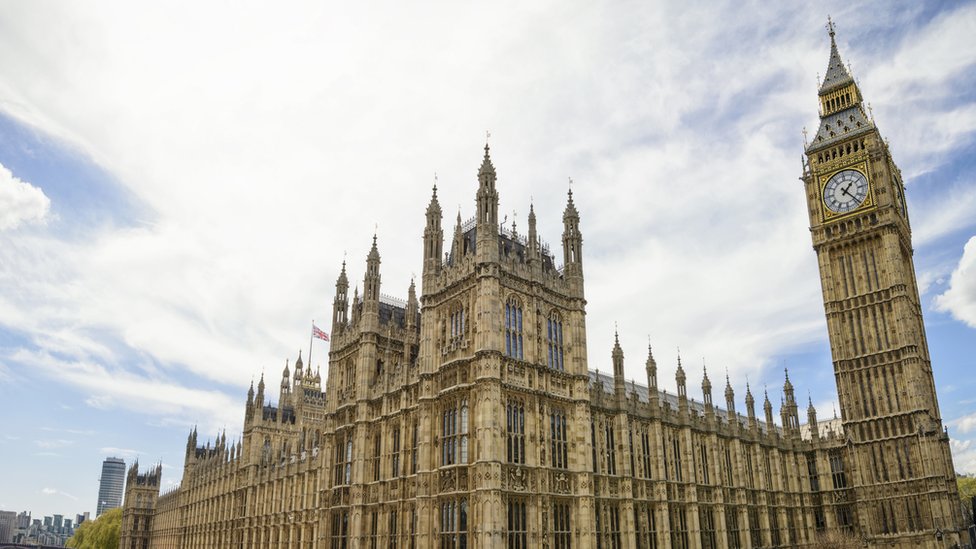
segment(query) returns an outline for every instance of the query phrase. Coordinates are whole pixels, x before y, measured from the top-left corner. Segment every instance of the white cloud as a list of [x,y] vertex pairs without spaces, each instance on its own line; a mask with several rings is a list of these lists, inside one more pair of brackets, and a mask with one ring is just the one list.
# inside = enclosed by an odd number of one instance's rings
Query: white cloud
[[973,446],[973,440],[962,440],[954,438],[950,440],[950,446],[953,458],[953,463],[957,473],[966,474],[976,474],[976,447]]
[[964,248],[962,256],[951,276],[948,289],[934,300],[937,309],[949,313],[955,318],[967,324],[972,327],[976,328],[976,236],[969,239]]
[[48,449],[53,449],[66,447],[74,444],[74,441],[65,439],[43,439],[41,440],[36,440],[34,441],[37,446],[41,448]]
[[[0,110],[87,155],[147,207],[151,217],[130,228],[98,228],[80,242],[47,235],[0,239],[0,288],[0,322],[47,352],[19,351],[1,359],[39,367],[53,379],[82,388],[88,406],[160,415],[159,423],[240,425],[242,398],[212,389],[211,381],[242,388],[256,371],[267,367],[270,379],[305,343],[309,320],[329,318],[334,276],[345,250],[355,286],[374,226],[378,222],[384,293],[404,295],[411,273],[418,273],[423,214],[435,170],[448,226],[459,206],[470,216],[483,129],[490,128],[503,212],[518,210],[521,230],[531,197],[542,237],[558,248],[567,177],[572,175],[585,238],[590,367],[608,370],[613,324],[618,321],[630,376],[642,381],[646,334],[652,334],[662,385],[673,389],[674,350],[680,345],[695,387],[705,356],[715,382],[728,367],[741,402],[750,373],[755,393],[772,356],[825,338],[823,309],[800,183],[801,126],[812,126],[817,114],[815,72],[824,68],[829,50],[819,6],[767,6],[753,13],[733,3],[724,6],[650,3],[617,12],[597,3],[566,7],[556,3],[471,8],[392,6],[382,13],[352,4],[335,13],[314,3],[283,11],[187,4],[194,18],[169,5],[4,5],[0,25]],[[975,55],[958,33],[971,28],[972,6],[961,6],[888,51],[854,50],[841,41],[844,57],[867,69],[863,86],[906,174],[930,170],[973,135],[973,105],[946,105],[947,83],[967,72]],[[923,243],[943,234],[971,211],[971,201],[951,217],[932,217],[917,230]],[[854,10],[842,29],[879,29],[873,10]],[[935,90],[940,100],[894,110],[915,89]],[[918,132],[935,120],[943,123],[938,136]]]
[[0,164],[0,231],[14,229],[24,224],[36,223],[44,221],[48,214],[51,202],[41,189],[14,176],[8,168]]
[[972,413],[955,419],[949,422],[949,425],[955,427],[960,432],[965,434],[976,430],[976,413]]
[[950,187],[931,199],[923,201],[910,200],[913,217],[913,244],[917,247],[925,246],[941,237],[972,226],[976,223],[976,186],[973,182],[967,181]]
[[98,451],[102,454],[107,456],[118,457],[120,456],[131,460],[138,457],[142,452],[135,449],[111,447],[103,447]]
[[71,494],[55,488],[46,487],[41,490],[41,494],[48,496],[55,495],[59,496],[66,497],[74,501],[78,501],[78,497]]
[[86,402],[91,406],[106,410],[119,409],[176,421],[183,425],[198,423],[204,432],[215,432],[224,425],[238,425],[243,413],[243,403],[218,391],[192,389],[165,379],[146,377],[120,369],[110,369],[101,364],[84,361],[66,361],[54,357],[45,351],[34,352],[19,350],[7,358],[22,364],[28,365],[50,376],[93,393]]

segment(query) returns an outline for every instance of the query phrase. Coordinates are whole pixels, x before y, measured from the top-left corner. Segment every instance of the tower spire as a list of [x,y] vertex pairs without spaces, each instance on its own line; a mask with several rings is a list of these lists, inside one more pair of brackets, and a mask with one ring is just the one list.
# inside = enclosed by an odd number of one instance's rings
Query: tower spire
[[827,27],[831,42],[831,52],[826,73],[820,89],[821,94],[854,82],[854,80],[847,68],[840,55],[835,36],[835,24],[828,15],[828,20]]
[[437,177],[435,173],[435,181],[432,192],[432,196],[426,212],[426,224],[424,232],[424,263],[423,270],[424,274],[431,274],[437,271],[441,263],[441,257],[443,254],[443,231],[441,227],[442,219],[442,212],[437,195]]
[[499,230],[498,213],[499,197],[495,187],[496,173],[490,157],[490,149],[486,141],[483,160],[478,172],[479,187],[476,195],[477,213],[476,223],[477,231],[477,240],[475,252],[480,263],[497,261],[498,255],[497,235]]

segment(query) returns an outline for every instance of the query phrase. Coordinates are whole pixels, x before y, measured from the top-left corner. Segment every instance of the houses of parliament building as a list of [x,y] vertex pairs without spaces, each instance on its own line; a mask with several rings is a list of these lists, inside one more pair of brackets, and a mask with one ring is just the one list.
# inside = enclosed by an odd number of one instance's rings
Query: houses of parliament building
[[902,176],[871,117],[866,116],[860,89],[840,59],[832,27],[829,65],[820,90],[820,127],[807,146],[799,191],[806,195],[813,246],[818,259],[841,418],[821,423],[812,404],[803,408],[786,374],[778,420],[767,396],[746,391],[741,409],[729,382],[714,388],[707,374],[700,380],[701,398],[692,400],[680,358],[676,365],[677,395],[658,390],[659,364],[648,347],[645,386],[624,382],[624,355],[618,340],[611,351],[612,376],[587,368],[582,224],[571,190],[563,210],[562,255],[558,260],[537,234],[534,210],[530,210],[525,234],[499,224],[496,174],[487,144],[477,178],[475,217],[446,228],[435,188],[426,211],[421,286],[410,285],[405,301],[381,295],[381,255],[374,235],[361,288],[350,297],[345,262],[336,282],[329,363],[325,380],[299,357],[282,372],[275,405],[264,378],[247,392],[242,440],[201,443],[194,429],[187,440],[183,481],[178,488],[160,495],[160,467],[140,475],[137,463],[129,472],[120,548],[426,549],[543,548],[557,549],[810,547],[823,532],[847,532],[869,547],[934,548],[966,543],[948,437],[942,425],[923,322]]

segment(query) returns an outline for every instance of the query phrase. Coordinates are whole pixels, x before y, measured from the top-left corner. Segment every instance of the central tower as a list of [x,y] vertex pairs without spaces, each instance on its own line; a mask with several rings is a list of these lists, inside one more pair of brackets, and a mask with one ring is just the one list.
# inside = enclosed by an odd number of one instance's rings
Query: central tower
[[590,439],[580,218],[570,192],[563,214],[563,265],[558,267],[555,255],[537,234],[535,208],[530,204],[527,232],[520,233],[514,222],[499,224],[496,174],[487,145],[477,174],[476,215],[463,222],[459,212],[447,252],[442,254],[441,210],[435,190],[428,208],[424,236],[423,315],[419,358],[421,439],[431,441],[427,448],[421,443],[419,476],[423,485],[433,487],[423,496],[433,513],[421,517],[420,531],[437,532],[440,547],[528,547],[531,539],[558,546],[570,539],[570,520],[581,539],[594,540]]
[[961,521],[950,449],[940,416],[912,256],[911,230],[902,176],[873,120],[864,113],[862,93],[840,58],[833,24],[828,24],[832,48],[826,75],[819,90],[820,125],[806,152],[806,164],[802,179],[807,200],[813,245],[818,258],[832,358],[853,479],[857,530],[876,543],[897,541],[923,547],[947,546],[943,538],[958,541]]

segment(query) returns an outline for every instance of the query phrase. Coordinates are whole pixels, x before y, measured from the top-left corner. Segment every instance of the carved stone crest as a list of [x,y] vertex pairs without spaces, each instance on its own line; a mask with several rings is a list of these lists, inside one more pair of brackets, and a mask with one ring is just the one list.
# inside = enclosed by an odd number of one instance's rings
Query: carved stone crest
[[525,471],[521,468],[515,468],[510,471],[510,483],[513,490],[523,491],[526,490],[526,482],[527,480]]

